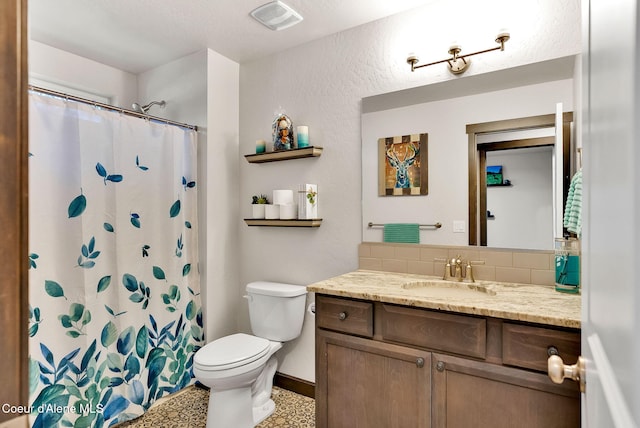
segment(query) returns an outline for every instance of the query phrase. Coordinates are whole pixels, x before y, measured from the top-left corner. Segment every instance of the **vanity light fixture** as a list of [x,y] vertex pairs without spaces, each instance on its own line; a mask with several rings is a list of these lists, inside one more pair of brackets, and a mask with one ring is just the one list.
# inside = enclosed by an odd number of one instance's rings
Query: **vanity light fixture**
[[410,64],[412,73],[416,69],[442,63],[446,62],[449,66],[449,70],[454,74],[461,74],[466,71],[470,63],[469,57],[480,54],[498,50],[503,51],[505,42],[510,39],[510,33],[503,31],[498,34],[495,41],[500,46],[464,55],[460,55],[461,50],[461,46],[456,44],[450,46],[448,53],[453,57],[442,60],[426,64],[416,65],[419,61],[418,57],[412,54],[407,59],[407,63]]

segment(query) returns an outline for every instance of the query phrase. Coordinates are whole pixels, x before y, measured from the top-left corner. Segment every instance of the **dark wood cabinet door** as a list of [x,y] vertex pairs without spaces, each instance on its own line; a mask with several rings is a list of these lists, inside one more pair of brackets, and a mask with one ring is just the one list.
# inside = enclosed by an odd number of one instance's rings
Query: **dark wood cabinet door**
[[430,426],[430,412],[431,356],[429,352],[374,341],[321,330],[317,330],[316,427],[335,428],[395,428],[421,428]]
[[577,383],[566,381],[561,385],[554,385],[545,374],[528,371],[445,355],[432,354],[433,389],[432,394],[433,406],[432,410],[433,427],[442,428],[514,428],[526,428],[530,427],[559,428],[580,427],[580,393]]

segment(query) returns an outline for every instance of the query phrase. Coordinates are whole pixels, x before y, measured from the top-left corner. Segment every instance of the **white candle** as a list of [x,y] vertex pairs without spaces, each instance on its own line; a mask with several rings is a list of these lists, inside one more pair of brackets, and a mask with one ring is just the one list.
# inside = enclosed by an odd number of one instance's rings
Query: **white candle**
[[256,140],[256,153],[264,153],[266,149],[266,144],[265,140],[259,139],[260,140]]
[[272,199],[274,205],[284,205],[293,204],[293,190],[274,190]]

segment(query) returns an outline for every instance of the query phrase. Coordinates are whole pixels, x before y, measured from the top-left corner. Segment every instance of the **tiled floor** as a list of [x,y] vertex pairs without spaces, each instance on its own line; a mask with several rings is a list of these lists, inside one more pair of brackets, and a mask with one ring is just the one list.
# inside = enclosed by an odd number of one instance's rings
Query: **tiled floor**
[[[201,388],[192,386],[175,395],[157,406],[153,406],[143,417],[116,426],[120,428],[204,428],[206,424],[207,411],[209,392]],[[276,410],[274,414],[258,425],[258,428],[304,428],[315,427],[315,401],[311,398],[296,394],[287,390],[274,387],[272,397],[276,405]]]

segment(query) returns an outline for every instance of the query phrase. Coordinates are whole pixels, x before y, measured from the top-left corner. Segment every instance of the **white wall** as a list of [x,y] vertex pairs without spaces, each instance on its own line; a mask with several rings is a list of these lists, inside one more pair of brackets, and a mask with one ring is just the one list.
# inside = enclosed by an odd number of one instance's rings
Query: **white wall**
[[[405,61],[408,52],[414,51],[426,61],[443,59],[452,40],[457,40],[466,52],[491,47],[498,27],[507,25],[513,33],[505,51],[476,57],[467,76],[577,54],[580,50],[579,3],[572,0],[561,1],[543,0],[513,8],[509,5],[517,2],[504,2],[511,10],[513,19],[506,18],[500,25],[493,21],[492,16],[505,16],[490,2],[477,2],[461,13],[454,2],[439,1],[413,11],[393,16],[309,43],[299,47],[240,65],[240,155],[254,152],[255,139],[270,139],[270,125],[279,108],[284,108],[295,124],[309,125],[311,144],[324,146],[324,154],[319,158],[255,165],[240,161],[240,210],[243,216],[249,216],[251,195],[281,188],[295,189],[298,183],[317,183],[319,187],[319,212],[324,221],[318,230],[241,227],[241,284],[260,279],[306,284],[357,269],[357,247],[361,240],[361,98],[458,77],[449,74],[444,65],[431,67],[411,73]],[[307,315],[302,336],[279,352],[282,373],[314,381],[314,353],[313,318]],[[243,330],[250,330],[244,305],[239,313],[239,325]],[[434,120],[450,120],[435,111]],[[466,181],[466,163],[460,175]],[[463,201],[455,204],[466,207],[466,191]],[[456,16],[455,25],[451,25],[451,16]]]
[[208,341],[237,331],[237,308],[246,306],[246,302],[240,298],[239,290],[240,280],[241,253],[238,231],[241,215],[239,193],[239,98],[239,65],[214,51],[208,50],[207,62],[208,69],[207,107],[206,188],[207,193],[206,210],[207,225],[206,240],[207,250],[206,254],[207,306],[205,316]]
[[[52,47],[35,41],[30,40],[28,49],[29,53],[29,76],[31,80],[36,79],[38,84],[46,82],[83,92],[83,97],[87,97],[84,93],[97,95],[114,106],[130,109],[132,103],[136,102],[137,84],[136,75]],[[46,87],[57,90],[50,86]]]
[[[415,223],[430,224],[441,222],[443,226],[437,230],[429,229],[421,230],[420,243],[439,245],[468,245],[468,138],[465,125],[484,122],[555,113],[556,102],[562,102],[567,111],[572,111],[573,91],[573,81],[570,79],[421,104],[362,115],[362,163],[363,189],[362,203],[363,241],[382,242],[382,229],[368,228],[366,223]],[[425,196],[378,197],[378,138],[428,132],[428,184],[429,194]],[[453,221],[462,221],[465,225],[465,233],[453,232]],[[552,242],[544,248],[552,249]]]
[[512,187],[488,187],[486,196],[487,208],[495,217],[487,220],[487,246],[501,248],[516,248],[550,250],[554,245],[553,217],[552,154],[552,145],[547,147],[504,150],[487,152],[487,165],[503,165],[503,178],[511,181]]
[[157,105],[152,106],[148,112],[151,116],[157,116],[205,128],[207,124],[207,102],[206,91],[208,83],[207,58],[207,52],[203,50],[147,71],[137,75],[137,102],[143,105],[155,101],[166,100],[165,108]]

